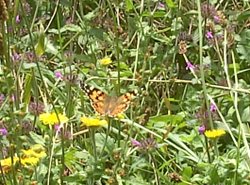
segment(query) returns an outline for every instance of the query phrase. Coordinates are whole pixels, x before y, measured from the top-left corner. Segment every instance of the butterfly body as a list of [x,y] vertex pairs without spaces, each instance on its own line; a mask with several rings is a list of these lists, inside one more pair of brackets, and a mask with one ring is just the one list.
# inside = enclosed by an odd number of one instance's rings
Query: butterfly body
[[91,101],[91,104],[94,110],[99,114],[103,116],[115,117],[119,114],[125,112],[128,108],[132,100],[136,95],[136,92],[128,92],[120,96],[110,96],[98,89],[94,87],[91,87],[85,84],[82,84],[83,89],[84,89]]

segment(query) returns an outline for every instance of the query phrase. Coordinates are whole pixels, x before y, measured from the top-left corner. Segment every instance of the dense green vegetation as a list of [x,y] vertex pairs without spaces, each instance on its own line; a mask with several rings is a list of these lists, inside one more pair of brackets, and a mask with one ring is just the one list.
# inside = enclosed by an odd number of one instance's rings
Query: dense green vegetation
[[27,184],[51,185],[55,184],[122,185],[169,185],[173,184],[184,185],[239,185],[250,184],[250,150],[249,146],[250,96],[250,5],[248,0],[236,1],[217,0],[205,1],[198,0],[184,1],[133,0],[68,1],[0,0],[0,135],[1,139],[0,168],[1,175],[0,184],[12,185]]

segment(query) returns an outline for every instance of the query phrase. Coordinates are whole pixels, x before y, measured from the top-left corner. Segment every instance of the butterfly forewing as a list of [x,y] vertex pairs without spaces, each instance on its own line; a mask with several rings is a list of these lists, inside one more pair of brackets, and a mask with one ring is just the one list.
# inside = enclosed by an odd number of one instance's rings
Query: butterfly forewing
[[107,99],[107,95],[103,92],[96,88],[92,86],[90,86],[86,84],[81,84],[81,86],[83,89],[87,94],[91,102],[91,105],[96,112],[101,115],[105,115],[105,107],[104,107],[106,99]]

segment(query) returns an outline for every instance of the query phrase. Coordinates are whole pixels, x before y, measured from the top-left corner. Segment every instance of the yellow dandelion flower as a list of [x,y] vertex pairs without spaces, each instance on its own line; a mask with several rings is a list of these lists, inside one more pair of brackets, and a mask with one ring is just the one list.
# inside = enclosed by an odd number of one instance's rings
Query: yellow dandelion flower
[[24,155],[25,156],[35,156],[36,154],[36,152],[31,149],[27,149],[29,150],[22,150],[22,152]]
[[32,149],[28,149],[30,150],[22,150],[22,151],[24,155],[24,156],[28,157],[32,157],[41,158],[46,156],[46,153],[43,151],[37,152]]
[[13,162],[11,158],[12,157],[10,157],[0,160],[1,166],[4,173],[10,172],[8,171],[10,170],[12,165],[14,166],[15,165],[18,160],[19,162],[19,158],[17,157],[13,157]]
[[119,113],[119,115],[118,113],[116,117],[119,119],[124,119],[125,117],[124,113]]
[[11,157],[9,157],[1,160],[0,159],[1,166],[9,166],[13,165],[19,160],[18,157],[13,157],[13,164],[12,161]]
[[80,117],[82,118],[80,119],[83,124],[84,125],[88,127],[94,127],[107,125],[107,121],[106,120],[102,120],[95,118]]
[[35,157],[26,157],[21,159],[21,164],[25,166],[25,167],[29,166],[33,166],[37,165],[38,161],[39,163],[39,158]]
[[217,138],[225,134],[226,133],[225,130],[221,129],[215,129],[211,130],[204,131],[206,132],[204,133],[207,138],[213,138],[211,139],[216,138]]
[[104,58],[100,60],[99,61],[101,65],[109,65],[111,62],[112,64],[112,62],[111,58],[107,57]]
[[[39,119],[41,121],[46,125],[51,125],[58,124],[59,122],[60,119],[61,124],[62,123],[64,123],[68,122],[68,118],[66,116],[59,113],[58,116],[58,118],[56,114],[57,113],[42,113],[44,114],[40,114]],[[59,120],[57,119],[59,118]]]
[[41,158],[45,157],[46,155],[46,154],[43,147],[41,146],[43,145],[35,144],[37,145],[33,145],[30,149],[26,150],[22,150],[23,156],[28,157],[35,157],[40,159]]

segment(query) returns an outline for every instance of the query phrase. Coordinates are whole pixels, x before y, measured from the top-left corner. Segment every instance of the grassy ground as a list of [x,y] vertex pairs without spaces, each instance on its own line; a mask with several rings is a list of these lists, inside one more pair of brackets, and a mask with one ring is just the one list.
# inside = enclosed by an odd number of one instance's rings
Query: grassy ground
[[149,185],[153,184],[160,185],[231,185],[250,184],[249,168],[250,154],[249,144],[250,100],[250,5],[247,0],[239,1],[200,1],[145,0],[103,1],[30,1],[18,0],[14,1],[0,0],[0,149],[0,184],[30,184],[35,185],[72,184]]

